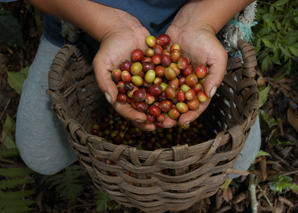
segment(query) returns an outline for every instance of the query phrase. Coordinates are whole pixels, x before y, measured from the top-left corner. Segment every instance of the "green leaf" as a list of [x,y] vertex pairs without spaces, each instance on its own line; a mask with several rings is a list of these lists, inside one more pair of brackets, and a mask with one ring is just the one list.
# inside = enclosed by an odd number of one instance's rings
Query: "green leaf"
[[275,26],[272,22],[273,21],[268,20],[270,19],[265,19],[265,23],[267,23],[269,25],[270,29],[276,32],[277,32],[277,30]]
[[277,47],[268,40],[263,38],[262,39],[263,43],[264,41],[265,46],[269,47],[270,48],[275,48]]
[[261,116],[263,120],[267,123],[268,127],[269,128],[270,128],[275,125],[279,125],[278,124],[274,118],[270,116],[263,110],[259,109],[259,112],[260,118]]
[[23,213],[29,211],[27,210],[32,210],[29,206],[35,203],[35,201],[26,199],[10,200],[4,200],[0,199],[0,207],[1,213]]
[[6,192],[0,191],[0,196],[2,200],[16,200],[20,198],[23,198],[29,196],[33,194],[36,194],[34,193],[36,192],[27,190],[25,191],[8,191]]
[[298,56],[298,48],[297,48],[290,46],[289,48],[294,55],[297,56]]
[[15,122],[7,113],[7,115],[4,126],[3,125],[2,135],[2,139],[3,143],[7,149],[11,149],[16,148],[16,145],[13,139],[12,133],[15,131]]
[[108,201],[112,200],[111,199],[111,196],[108,194],[99,190],[95,192],[95,197],[96,199],[95,203],[97,206],[97,211],[99,212],[103,210],[107,210],[108,205]]
[[24,168],[0,168],[0,176],[9,177],[14,177],[25,176],[30,174],[34,172],[29,168],[27,167]]
[[266,102],[268,97],[268,94],[271,88],[271,85],[269,85],[260,91],[259,92],[259,108],[263,106]]
[[279,0],[275,2],[274,5],[281,6],[289,2],[289,0]]
[[262,63],[261,68],[263,72],[266,70],[269,64],[269,55],[267,55],[267,58],[266,56]]
[[34,179],[11,179],[7,180],[5,179],[1,181],[0,182],[0,189],[2,190],[11,189],[18,186],[31,182]]
[[259,150],[259,151],[253,162],[254,165],[254,163],[256,158],[257,158],[261,156],[270,156],[270,157],[272,156],[268,153],[262,150]]
[[11,88],[12,87],[17,93],[21,94],[22,90],[23,84],[28,75],[28,72],[30,67],[26,67],[17,72],[11,72],[7,71],[8,77],[8,82]]
[[274,192],[278,192],[277,191],[281,193],[283,189],[288,190],[289,188],[294,190],[298,190],[298,186],[292,184],[292,178],[288,176],[281,175],[277,175],[272,178],[272,182],[270,184],[270,189],[274,191]]
[[6,43],[8,45],[12,47],[15,45],[25,49],[22,32],[21,33],[21,28],[19,24],[17,19],[14,17],[10,11],[0,10],[0,41],[2,41]]
[[0,158],[5,158],[19,156],[19,154],[20,154],[18,149],[16,148],[10,148],[12,149],[1,150],[0,154]]

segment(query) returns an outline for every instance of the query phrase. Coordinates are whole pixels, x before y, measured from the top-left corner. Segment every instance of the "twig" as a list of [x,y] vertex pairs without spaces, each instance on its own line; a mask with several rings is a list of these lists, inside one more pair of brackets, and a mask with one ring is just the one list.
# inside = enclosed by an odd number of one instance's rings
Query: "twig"
[[276,211],[273,206],[269,199],[259,185],[257,183],[257,186],[267,201],[269,205],[270,205],[274,212],[276,212]]
[[250,173],[249,176],[249,187],[251,202],[251,207],[252,213],[258,213],[258,203],[256,197],[255,183],[254,178],[255,180],[255,175],[252,173]]
[[11,97],[10,97],[2,113],[1,112],[0,120],[1,120],[9,104],[11,100]]
[[13,164],[14,162],[14,161],[6,159],[0,159],[1,162],[9,163]]

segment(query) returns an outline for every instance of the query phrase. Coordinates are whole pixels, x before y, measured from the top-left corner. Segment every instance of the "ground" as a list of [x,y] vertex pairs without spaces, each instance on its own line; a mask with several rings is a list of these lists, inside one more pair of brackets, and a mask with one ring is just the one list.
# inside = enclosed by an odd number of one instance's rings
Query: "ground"
[[[275,193],[270,187],[274,176],[279,175],[285,175],[291,177],[293,181],[292,183],[298,185],[298,181],[297,177],[298,173],[298,133],[297,109],[298,99],[298,76],[296,72],[277,81],[272,80],[277,76],[278,71],[278,67],[269,67],[266,71],[262,73],[258,65],[256,79],[260,88],[266,86],[271,85],[268,97],[261,109],[276,120],[277,124],[267,129],[262,127],[262,145],[260,149],[272,155],[257,158],[255,164],[250,168],[252,176],[242,176],[232,181],[225,191],[223,197],[220,191],[215,195],[201,202],[185,212],[251,212],[250,203],[252,197],[249,192],[249,177],[254,176],[254,180],[258,183],[255,187],[257,200],[259,207],[259,212],[274,212],[281,213],[298,211],[298,191],[290,189]],[[4,4],[5,8],[13,12],[13,14],[18,20],[21,27],[25,43],[26,49],[10,47],[3,42],[0,42],[0,135],[2,132],[4,123],[7,116],[14,117],[18,109],[20,95],[11,88],[8,83],[6,70],[17,72],[23,68],[30,65],[34,59],[39,43],[39,39],[41,35],[41,17],[39,12],[26,3],[22,2],[20,3],[8,3]],[[67,202],[56,195],[54,190],[47,187],[41,183],[42,176],[35,174],[31,175],[36,178],[34,182],[27,184],[26,188],[36,192],[36,194],[29,197],[37,202],[31,207],[35,210],[31,212],[91,212],[96,211],[93,194],[94,188],[88,176],[83,176],[87,179],[84,184],[85,189],[85,193],[76,198],[75,202]],[[2,168],[7,168],[26,167],[18,156],[12,160],[0,159],[0,164]],[[119,207],[117,212],[142,212],[135,209],[129,210]],[[272,145],[269,141],[273,136],[281,142],[276,145]],[[0,140],[0,147],[1,151],[6,149],[1,135]]]

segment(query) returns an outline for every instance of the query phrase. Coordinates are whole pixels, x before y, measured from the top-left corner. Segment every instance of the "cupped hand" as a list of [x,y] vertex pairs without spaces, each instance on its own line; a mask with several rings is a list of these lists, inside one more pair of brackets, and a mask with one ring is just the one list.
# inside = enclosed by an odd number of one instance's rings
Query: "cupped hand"
[[130,104],[117,101],[118,90],[114,82],[111,77],[111,73],[114,69],[119,68],[119,65],[125,60],[131,60],[131,52],[136,49],[146,50],[146,43],[144,42],[149,33],[142,25],[137,23],[137,21],[132,18],[131,22],[131,26],[129,26],[130,20],[125,23],[116,23],[113,31],[106,33],[101,42],[101,45],[93,61],[93,66],[97,82],[101,90],[105,95],[107,100],[120,115],[129,120],[137,127],[142,130],[146,130],[150,131],[155,129],[155,126],[152,124],[147,124],[146,121],[147,118],[145,113],[139,112],[132,108]]
[[208,97],[206,102],[200,104],[198,109],[194,110],[190,110],[186,113],[181,115],[178,122],[182,125],[186,125],[196,119],[205,111],[217,89],[220,85],[223,79],[225,74],[228,56],[226,51],[222,45],[216,37],[215,33],[212,27],[207,26],[187,27],[180,27],[174,24],[172,24],[168,29],[166,33],[171,37],[171,44],[175,43],[180,44],[181,52],[187,54],[190,58],[192,64],[194,68],[200,64],[207,66],[208,70],[208,74],[204,83],[204,89],[207,96]]

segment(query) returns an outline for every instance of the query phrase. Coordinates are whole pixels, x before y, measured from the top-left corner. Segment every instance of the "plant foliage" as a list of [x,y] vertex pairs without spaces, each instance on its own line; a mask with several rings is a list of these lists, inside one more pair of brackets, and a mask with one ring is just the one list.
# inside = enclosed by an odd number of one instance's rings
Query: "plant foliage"
[[298,191],[298,186],[293,184],[292,183],[292,178],[288,176],[280,175],[276,175],[278,176],[274,176],[271,183],[270,184],[270,189],[274,191],[276,194],[276,192],[280,192],[281,193],[283,189],[288,190],[290,189]]
[[[30,195],[32,195],[36,192],[29,190],[24,190],[24,186],[29,183],[34,179],[28,177],[28,175],[33,173],[33,171],[27,167],[23,168],[0,168],[0,213],[18,213],[25,212],[31,210],[30,206],[36,202],[30,199]],[[19,154],[18,150],[16,148],[12,149],[2,150],[0,154],[0,158],[8,158],[18,156]]]
[[298,62],[298,0],[287,0],[267,1],[263,0],[258,2],[259,6],[257,7],[256,20],[259,23],[252,29],[255,36],[254,42],[255,49],[258,54],[258,60],[262,61],[261,67],[263,72],[269,65],[280,65],[281,67],[279,71],[281,74],[279,78],[281,78],[289,74],[293,70],[292,68],[297,66]]
[[45,176],[43,177],[43,181],[41,181],[50,187],[48,188],[55,188],[55,190],[59,195],[62,198],[64,198],[71,201],[75,201],[76,197],[78,197],[83,191],[83,182],[82,177],[84,173],[84,172],[80,165],[71,165],[65,169],[61,172],[53,175]]
[[5,11],[0,3],[0,9],[1,7],[0,14],[0,41],[6,42],[5,43],[9,46],[14,47],[15,45],[19,47],[25,48],[24,45],[23,36],[21,31],[21,27],[18,22],[18,21],[13,15],[10,11]]

